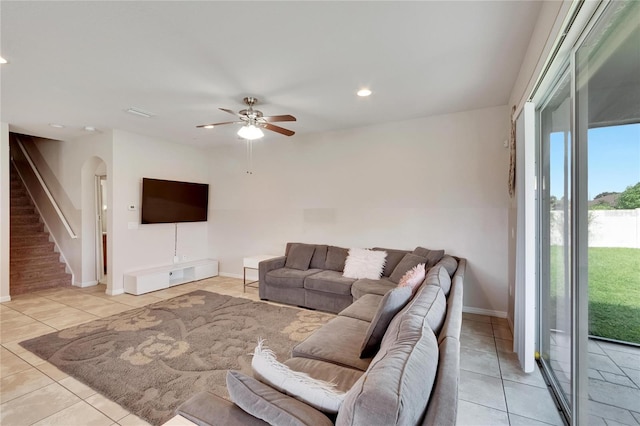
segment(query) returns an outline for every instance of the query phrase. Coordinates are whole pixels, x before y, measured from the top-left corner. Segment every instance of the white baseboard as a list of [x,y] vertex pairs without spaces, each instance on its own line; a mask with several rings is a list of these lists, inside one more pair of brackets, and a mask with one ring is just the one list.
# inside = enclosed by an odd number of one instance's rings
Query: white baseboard
[[219,272],[219,274],[218,275],[222,277],[228,277],[232,278],[243,279],[243,275],[242,274],[238,274],[223,272]]
[[488,310],[486,309],[471,307],[463,306],[463,312],[465,313],[469,313],[483,315],[491,316],[501,318],[507,318],[507,312],[503,311]]
[[3,296],[1,297],[0,298],[0,303],[8,302],[11,301],[11,297],[9,296]]
[[88,282],[74,283],[74,286],[78,287],[83,288],[94,286],[98,284],[98,281],[86,281]]

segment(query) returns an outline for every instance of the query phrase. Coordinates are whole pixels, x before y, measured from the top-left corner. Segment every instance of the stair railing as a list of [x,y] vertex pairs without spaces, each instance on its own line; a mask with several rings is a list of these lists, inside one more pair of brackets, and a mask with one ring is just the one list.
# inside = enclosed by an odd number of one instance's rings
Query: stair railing
[[48,188],[46,184],[41,175],[37,169],[30,156],[20,140],[16,138],[16,142],[21,151],[37,179],[52,205],[62,223],[69,234],[70,238],[74,239],[78,238],[77,234],[73,230],[70,225],[67,219],[61,210],[58,204]]

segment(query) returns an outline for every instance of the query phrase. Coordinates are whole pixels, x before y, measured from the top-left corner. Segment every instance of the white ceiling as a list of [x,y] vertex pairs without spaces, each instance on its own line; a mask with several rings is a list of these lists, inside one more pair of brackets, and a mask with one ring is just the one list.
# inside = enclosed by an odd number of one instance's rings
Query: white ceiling
[[[329,2],[226,2],[106,1],[102,2],[0,1],[1,27],[1,56],[10,62],[1,66],[1,101],[0,120],[10,125],[11,130],[56,139],[73,139],[84,135],[83,126],[94,126],[101,130],[120,129],[176,142],[208,146],[235,140],[235,125],[208,130],[196,129],[195,125],[234,119],[217,108],[242,109],[242,98],[250,94],[262,100],[258,108],[266,115],[293,114],[299,121],[282,124],[300,134],[321,132],[506,104],[524,56],[541,4],[529,1]],[[123,112],[131,106],[157,114],[151,119],[142,118]],[[357,98],[355,91],[366,85],[374,92],[370,98]],[[286,137],[268,131],[266,139]],[[64,129],[51,128],[48,123],[64,124]]]

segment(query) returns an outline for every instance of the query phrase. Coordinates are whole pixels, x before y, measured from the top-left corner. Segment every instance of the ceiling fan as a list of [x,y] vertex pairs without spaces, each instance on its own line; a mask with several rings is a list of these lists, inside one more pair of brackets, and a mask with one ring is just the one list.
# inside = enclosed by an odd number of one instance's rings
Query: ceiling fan
[[252,140],[262,138],[264,135],[262,128],[282,134],[286,136],[293,136],[295,132],[273,124],[273,122],[279,122],[296,121],[295,117],[291,115],[264,116],[262,112],[253,108],[254,105],[258,103],[258,99],[253,97],[246,97],[242,100],[249,108],[241,110],[237,113],[229,109],[219,108],[221,110],[238,117],[239,121],[231,121],[208,124],[196,126],[198,128],[205,128],[210,129],[220,125],[233,124],[243,124],[237,134],[244,139]]

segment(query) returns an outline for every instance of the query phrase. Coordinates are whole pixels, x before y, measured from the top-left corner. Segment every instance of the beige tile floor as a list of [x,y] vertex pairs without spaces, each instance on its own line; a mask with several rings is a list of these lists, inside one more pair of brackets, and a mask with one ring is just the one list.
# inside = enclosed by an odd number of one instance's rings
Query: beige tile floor
[[512,352],[513,343],[511,332],[505,319],[464,313],[461,337],[461,349],[458,416],[457,425],[562,425],[563,422],[537,366],[533,373],[524,373],[519,366],[517,355]]
[[[12,301],[0,304],[0,424],[10,426],[33,425],[62,425],[66,426],[103,425],[146,425],[147,423],[21,347],[19,341],[173,297],[199,289],[258,300],[257,289],[249,288],[243,293],[241,279],[216,277],[139,296],[126,295],[106,296],[104,286],[48,290],[32,294],[15,297]],[[522,373],[512,352],[512,337],[505,320],[480,315],[464,314],[461,342],[461,368],[458,425],[522,425],[562,424],[538,370],[532,374]],[[175,417],[166,426],[192,425],[186,419]]]

